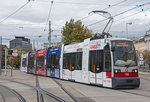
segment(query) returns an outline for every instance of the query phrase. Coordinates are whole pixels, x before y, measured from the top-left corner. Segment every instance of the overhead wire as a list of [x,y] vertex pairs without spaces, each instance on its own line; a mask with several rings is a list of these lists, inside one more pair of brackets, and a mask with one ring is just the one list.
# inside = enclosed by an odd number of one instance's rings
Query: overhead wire
[[[101,5],[106,6],[106,4],[102,3],[93,3],[89,2],[85,3],[77,2],[71,2],[59,1],[55,1],[55,3],[60,4],[67,4],[80,5]],[[34,1],[43,2],[50,2],[50,0],[49,1],[47,0],[36,0]],[[120,4],[125,1],[127,0],[122,0],[124,1],[121,1],[113,5]],[[130,5],[126,4],[128,5],[119,5],[122,6],[133,6],[135,5]],[[107,5],[110,6],[114,6],[112,5]]]
[[[142,11],[137,12],[132,14],[119,19],[115,20],[114,19],[114,23],[127,18],[134,16],[142,12],[143,12],[143,9]],[[149,10],[150,8],[150,7],[148,8],[147,8],[144,10],[145,11]],[[111,30],[111,32],[112,32],[112,31]],[[139,32],[139,31],[138,30],[138,32]]]
[[[113,16],[111,17],[115,17],[120,16],[120,15],[135,9],[146,5],[150,4],[150,2],[146,3],[140,5],[137,5],[137,6],[130,9],[124,11]],[[104,19],[90,24],[88,25],[86,26],[91,26],[104,21],[108,20],[109,19]]]
[[127,1],[128,0],[124,0],[122,1],[121,1],[117,3],[112,5],[107,5],[109,6],[101,10],[105,10],[118,5],[123,3]]
[[[130,17],[138,14],[144,11],[140,11],[135,13],[134,13],[130,15],[124,17],[116,20],[114,20],[114,23],[119,21]],[[145,11],[149,10],[150,8],[146,8],[148,9],[145,9]],[[98,28],[93,28],[96,29]]]
[[141,8],[145,16],[147,16],[144,9],[143,8],[142,6]]
[[17,13],[19,11],[27,5],[30,1],[31,0],[27,0],[29,1],[27,2],[15,11],[2,20],[1,19],[0,24],[6,20],[10,17]]
[[[73,2],[67,2],[59,1],[55,1],[55,3],[60,4],[68,4],[81,5],[106,5],[103,3],[99,4],[97,3],[85,3]],[[42,2],[51,2],[49,1],[41,0],[37,0],[35,1]]]
[[[127,16],[114,21],[115,22],[122,20],[127,18],[138,14],[142,12],[144,11],[138,11],[140,12],[137,12]],[[144,10],[145,11],[149,10],[150,8],[148,8]]]
[[[121,1],[117,3],[112,5],[107,5],[109,6],[101,10],[105,10],[118,5],[127,1],[128,0],[124,0],[122,1]],[[93,15],[94,14],[90,15],[89,15],[80,19],[81,20],[83,20]]]

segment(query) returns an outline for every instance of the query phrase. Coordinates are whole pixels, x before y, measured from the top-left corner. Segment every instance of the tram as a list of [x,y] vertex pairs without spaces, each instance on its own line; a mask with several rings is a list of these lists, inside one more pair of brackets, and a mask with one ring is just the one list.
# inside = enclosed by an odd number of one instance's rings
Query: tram
[[35,60],[34,73],[35,74],[46,76],[45,66],[46,58],[46,49],[42,50],[40,50],[36,51],[35,56]]
[[55,77],[56,78],[60,78],[60,63],[61,49],[61,45],[60,47],[54,48],[48,48],[46,54],[46,76]]
[[[35,63],[33,63],[34,53],[32,57],[32,62],[28,61],[30,60],[30,54],[29,52],[29,58],[24,56],[28,56],[26,55],[22,55],[21,65],[22,71],[24,67],[25,72],[26,70],[26,63],[31,63],[31,65],[35,64],[34,69],[34,74],[36,74],[46,76],[63,79],[65,80],[69,80],[82,83],[98,85],[99,86],[111,88],[134,88],[139,87],[140,83],[140,80],[138,72],[139,72],[137,61],[136,53],[133,41],[130,40],[125,38],[117,38],[107,37],[105,38],[89,38],[84,40],[83,42],[77,43],[66,44],[59,47],[54,48],[50,48],[43,50],[36,51],[35,56]],[[33,69],[30,72],[28,69],[29,73],[32,73]]]
[[34,73],[34,67],[35,57],[35,53],[33,52],[29,52],[28,55],[28,62],[27,73],[35,74]]
[[130,40],[122,38],[115,38],[95,39],[89,39],[91,38],[84,40],[84,42],[80,43],[65,45],[64,45],[63,49],[63,53],[61,58],[63,58],[62,75],[62,79],[68,80],[72,80],[78,82],[80,82],[89,84],[93,84],[105,87],[114,88],[132,88],[139,87],[140,83],[140,81],[138,73],[138,66],[137,62],[136,53],[133,42]]
[[25,72],[27,72],[28,62],[28,53],[24,54],[22,54],[21,57],[21,62],[20,71]]

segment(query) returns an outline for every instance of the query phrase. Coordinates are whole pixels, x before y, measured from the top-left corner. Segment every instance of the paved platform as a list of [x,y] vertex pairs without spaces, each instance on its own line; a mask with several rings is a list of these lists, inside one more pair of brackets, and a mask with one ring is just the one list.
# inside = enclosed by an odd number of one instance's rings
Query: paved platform
[[[59,82],[62,86],[64,88],[72,95],[73,95],[77,102],[121,102],[150,102],[150,73],[142,72],[140,72],[141,79],[141,83],[140,88],[134,89],[126,89],[128,90],[122,89],[117,90],[90,85],[89,85],[78,83],[51,78],[48,77],[38,76],[39,82],[40,87],[45,90],[54,94],[63,99],[67,102],[74,102],[74,101],[55,81],[55,80]],[[34,89],[27,86],[24,86],[7,80],[3,80],[1,79],[6,79],[13,80],[28,84],[34,86],[36,85],[35,79],[36,79],[35,75],[29,74],[23,73],[25,72],[20,72],[19,70],[15,70],[13,74],[13,77],[10,77],[10,72],[9,70],[6,77],[4,74],[1,76],[0,77],[0,84],[4,85],[13,89],[20,93],[25,98],[27,102],[37,102],[37,98],[36,94],[37,94],[35,90]],[[56,102],[56,100],[52,99],[51,100],[48,96],[44,95],[44,102]],[[0,96],[0,99],[2,99],[2,96]]]

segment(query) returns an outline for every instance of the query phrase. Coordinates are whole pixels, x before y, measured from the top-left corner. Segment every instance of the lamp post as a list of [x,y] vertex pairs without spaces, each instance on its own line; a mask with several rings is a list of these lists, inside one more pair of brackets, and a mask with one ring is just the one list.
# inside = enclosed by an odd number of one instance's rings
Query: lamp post
[[126,24],[126,33],[128,39],[128,25],[131,25],[133,23],[131,22],[127,23]]

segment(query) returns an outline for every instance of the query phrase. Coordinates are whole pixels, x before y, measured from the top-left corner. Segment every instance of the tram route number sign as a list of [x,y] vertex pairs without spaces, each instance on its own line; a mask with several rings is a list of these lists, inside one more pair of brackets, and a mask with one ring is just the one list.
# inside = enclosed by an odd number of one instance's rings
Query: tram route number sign
[[17,52],[13,52],[12,55],[13,56],[15,57],[19,55],[18,54]]

